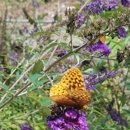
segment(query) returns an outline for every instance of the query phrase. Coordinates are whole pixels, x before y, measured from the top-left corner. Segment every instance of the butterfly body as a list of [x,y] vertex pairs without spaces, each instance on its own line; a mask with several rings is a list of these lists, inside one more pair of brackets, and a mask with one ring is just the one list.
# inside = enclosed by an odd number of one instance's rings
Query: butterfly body
[[73,68],[69,70],[66,75],[64,75],[60,82],[57,84],[56,84],[51,88],[50,93],[50,98],[55,102],[58,104],[62,105],[78,107],[82,107],[87,104],[91,101],[91,94],[87,91],[86,90],[83,76],[82,75],[82,74],[78,68]]

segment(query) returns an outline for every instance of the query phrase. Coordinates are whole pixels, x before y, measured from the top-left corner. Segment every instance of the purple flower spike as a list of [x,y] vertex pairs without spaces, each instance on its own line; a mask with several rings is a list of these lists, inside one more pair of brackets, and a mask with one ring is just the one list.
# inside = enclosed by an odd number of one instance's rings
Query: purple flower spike
[[121,122],[119,119],[118,124],[125,126],[128,126],[128,124],[126,120],[122,119],[121,118]]
[[63,106],[62,107],[61,112],[59,112],[63,114],[58,114],[56,111],[54,115],[48,117],[47,120],[48,127],[52,130],[72,130],[70,129],[77,130],[89,130],[89,128],[88,124],[86,120],[86,115],[82,112],[80,110],[72,109],[74,108],[69,108],[69,109]]
[[91,74],[87,76],[84,76],[84,78],[86,86],[86,90],[95,90],[95,85],[98,83],[100,83],[110,78],[114,78],[119,72],[118,69],[117,71],[111,72],[105,72],[107,71],[103,72],[102,72],[98,74]]
[[118,0],[96,0],[94,1],[90,4],[86,6],[82,9],[82,11],[84,13],[81,14],[76,18],[76,27],[79,28],[86,22],[86,18],[84,14],[82,14],[85,13],[90,14],[92,14],[90,15],[99,14],[108,10],[113,10],[117,7],[118,3]]
[[84,7],[83,11],[86,12],[88,12],[90,14],[98,14],[104,11],[104,9],[102,7],[100,0],[95,0],[95,1],[91,3],[92,4],[85,6],[87,7]]
[[22,32],[24,33],[28,33],[29,31],[28,32],[28,27],[29,26],[25,25],[24,24]]
[[10,55],[11,61],[12,66],[16,66],[18,63],[19,58],[17,53],[13,51]]
[[120,27],[118,28],[119,34],[119,38],[125,38],[126,36],[126,31],[124,27]]
[[98,43],[94,44],[91,46],[84,47],[84,51],[85,49],[88,50],[91,54],[98,53],[102,55],[107,56],[111,53],[111,48],[110,50],[109,46],[104,43],[103,44],[100,40]]
[[57,53],[57,57],[62,57],[67,54],[66,50],[62,49],[64,48],[59,47],[56,49],[58,54]]
[[25,123],[19,127],[21,128],[19,129],[24,130],[34,130],[31,126],[30,124],[26,123]]
[[32,0],[33,4],[34,7],[37,8],[39,7],[39,2],[38,4],[37,0]]
[[108,47],[109,46],[105,44],[100,41],[98,43],[93,45],[92,48],[93,51],[101,51],[102,54],[106,56],[107,56],[111,53],[111,49]]
[[31,30],[30,35],[32,35],[37,32],[39,31],[39,29],[37,25],[36,27],[34,27],[32,31]]
[[106,0],[108,1],[104,0],[95,0],[95,1],[85,7],[84,7],[83,11],[85,12],[89,12],[88,13],[93,15],[94,14],[98,14],[106,11],[107,10],[112,10],[116,8],[118,4],[118,0]]
[[76,19],[76,27],[79,28],[85,23],[86,19],[85,15],[84,14],[80,14]]
[[122,5],[128,7],[130,6],[130,1],[128,0],[121,0]]
[[110,106],[109,104],[106,108],[106,109],[110,115],[111,119],[117,122],[118,122],[119,125],[127,126],[129,124],[125,121],[127,120],[122,119],[120,115],[117,113],[116,109],[112,108],[111,104]]
[[118,0],[100,0],[103,6],[104,6],[104,10],[106,7],[106,10],[113,10],[117,7],[118,3]]

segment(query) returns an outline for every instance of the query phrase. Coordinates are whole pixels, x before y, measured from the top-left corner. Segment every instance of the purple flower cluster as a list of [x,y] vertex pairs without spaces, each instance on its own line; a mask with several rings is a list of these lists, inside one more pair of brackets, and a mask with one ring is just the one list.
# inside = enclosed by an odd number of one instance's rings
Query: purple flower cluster
[[62,49],[64,48],[59,47],[55,50],[58,50],[56,51],[57,53],[57,57],[62,57],[67,54],[66,50]]
[[105,11],[108,10],[113,10],[117,7],[118,3],[118,0],[95,0],[95,1],[88,5],[83,8],[82,11],[83,13],[80,14],[79,15],[76,19],[76,27],[79,28],[86,22],[86,18],[84,14],[82,14],[86,12],[87,13],[92,15],[96,14],[100,14],[100,13]]
[[32,35],[37,32],[39,31],[39,30],[38,26],[35,26],[31,32],[30,35]]
[[111,72],[102,72],[98,74],[91,74],[87,76],[84,76],[84,78],[86,86],[86,90],[95,90],[95,86],[96,84],[104,81],[110,78],[114,78],[119,72],[118,69],[117,71]]
[[119,125],[127,126],[128,125],[126,121],[127,120],[122,119],[120,115],[117,113],[116,109],[112,108],[111,104],[110,106],[109,104],[106,108],[106,109],[110,115],[112,119],[113,120],[117,122],[118,122]]
[[88,12],[90,14],[98,14],[107,10],[112,10],[116,8],[118,4],[118,0],[95,0],[95,1],[85,7],[84,7],[83,11]]
[[24,25],[22,30],[22,34],[23,33],[29,34],[28,33],[31,35],[32,35],[37,32],[39,31],[39,30],[38,26],[35,26],[29,33],[28,26],[26,25]]
[[104,8],[104,10],[113,10],[117,7],[118,3],[118,0],[100,0],[102,4],[102,5]]
[[90,14],[98,14],[104,11],[103,6],[102,8],[101,1],[99,0],[95,0],[95,1],[83,8],[83,9],[84,12],[88,12]]
[[76,19],[76,27],[79,28],[85,23],[86,19],[85,15],[84,14],[80,14]]
[[90,53],[94,54],[95,53],[99,53],[105,56],[108,56],[111,52],[111,48],[110,50],[109,46],[104,43],[100,41],[98,43],[91,45],[93,46],[85,47],[87,51],[88,50]]
[[130,1],[128,0],[121,0],[122,5],[128,7],[130,6]]
[[26,25],[24,25],[22,31],[24,33],[28,33],[29,31],[28,30],[28,26]]
[[18,63],[19,58],[17,53],[13,51],[10,53],[10,57],[12,66],[16,66]]
[[126,31],[124,27],[119,27],[118,30],[119,34],[119,38],[125,38],[126,36]]
[[34,130],[31,126],[30,124],[26,123],[25,123],[21,125],[20,128],[22,130]]
[[32,0],[33,4],[34,7],[37,8],[39,7],[39,2],[38,4],[37,0]]
[[52,130],[72,130],[70,129],[77,130],[89,130],[89,127],[86,120],[86,115],[82,112],[78,110],[71,108],[65,108],[67,109],[62,109],[62,111],[57,113],[57,114],[50,116],[48,116],[47,121],[48,127]]

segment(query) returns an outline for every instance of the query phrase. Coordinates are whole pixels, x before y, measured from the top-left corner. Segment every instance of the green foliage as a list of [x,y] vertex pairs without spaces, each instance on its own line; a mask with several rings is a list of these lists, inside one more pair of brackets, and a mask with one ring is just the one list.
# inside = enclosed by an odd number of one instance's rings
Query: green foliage
[[40,60],[38,60],[35,64],[33,70],[32,69],[32,74],[39,73],[43,70],[44,66],[42,61]]

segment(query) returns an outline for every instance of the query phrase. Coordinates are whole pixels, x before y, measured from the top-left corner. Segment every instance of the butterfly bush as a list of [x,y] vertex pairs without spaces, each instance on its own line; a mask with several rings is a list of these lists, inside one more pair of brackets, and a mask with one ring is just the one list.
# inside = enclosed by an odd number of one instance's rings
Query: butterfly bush
[[116,121],[119,125],[127,126],[128,125],[127,121],[121,118],[120,114],[118,114],[117,110],[111,107],[113,106],[109,105],[106,107],[106,109],[110,115],[111,119],[112,117],[112,120]]
[[63,107],[61,111],[59,111],[56,113],[55,114],[55,115],[48,116],[47,121],[48,127],[52,129],[53,130],[72,130],[70,129],[77,130],[89,130],[89,128],[88,124],[86,120],[86,116],[85,113],[84,113],[79,110],[73,109],[72,107],[68,108]]
[[108,56],[111,52],[111,48],[110,50],[109,46],[104,43],[100,41],[98,43],[94,44],[91,46],[84,46],[84,48],[82,49],[89,51],[91,54],[92,55],[96,53],[106,56]]
[[[111,53],[111,51],[110,47],[106,44],[99,40],[99,41],[91,46],[86,46],[86,44],[83,48],[84,50],[88,50],[91,54],[91,55],[97,53],[102,55],[107,56]],[[124,27],[120,27],[117,29],[119,34],[119,38],[125,38],[127,33],[126,32],[125,28]],[[86,39],[85,43],[86,43],[89,41]]]
[[95,0],[95,1],[85,7],[84,7],[83,11],[88,12],[90,14],[98,14],[105,11],[106,10],[112,10],[116,8],[118,4],[118,0],[106,0],[108,1],[104,0]]
[[90,4],[86,6],[82,9],[82,13],[79,14],[76,19],[76,27],[79,28],[86,22],[86,18],[84,14],[85,13],[93,15],[95,14],[99,14],[106,11],[106,10],[110,10],[108,11],[113,10],[117,7],[118,3],[118,0],[96,0]]
[[39,31],[39,30],[38,26],[35,26],[30,33],[30,35],[32,35],[37,32]]
[[80,14],[76,19],[76,27],[79,28],[86,22],[86,16],[84,14]]
[[125,38],[127,33],[126,32],[125,28],[123,27],[119,27],[118,30],[119,34],[119,38]]
[[120,71],[118,69],[117,71],[111,72],[107,72],[107,71],[99,73],[100,74],[89,74],[88,76],[84,76],[84,78],[86,86],[86,90],[95,90],[95,86],[97,83],[101,83],[106,80],[110,78],[114,78]]
[[28,33],[29,32],[28,27],[27,25],[24,25],[22,31],[22,33]]
[[18,63],[18,62],[20,59],[17,53],[13,51],[10,53],[10,58],[12,66],[16,66]]
[[60,47],[57,47],[56,51],[57,49],[57,52],[60,51],[57,55],[57,57],[62,57],[67,54],[67,51],[64,49]]
[[129,7],[130,5],[130,1],[128,0],[121,0],[121,4],[124,6]]

